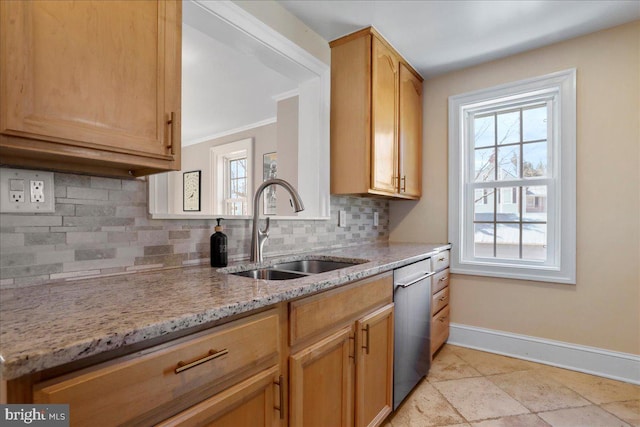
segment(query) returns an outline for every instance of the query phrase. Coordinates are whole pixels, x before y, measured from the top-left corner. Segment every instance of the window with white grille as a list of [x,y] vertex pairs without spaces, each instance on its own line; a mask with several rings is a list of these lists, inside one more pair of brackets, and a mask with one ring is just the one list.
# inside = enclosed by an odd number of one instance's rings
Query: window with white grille
[[496,276],[569,283],[575,283],[575,69],[475,92],[450,97],[449,168],[450,240],[453,244],[452,271],[457,273]]

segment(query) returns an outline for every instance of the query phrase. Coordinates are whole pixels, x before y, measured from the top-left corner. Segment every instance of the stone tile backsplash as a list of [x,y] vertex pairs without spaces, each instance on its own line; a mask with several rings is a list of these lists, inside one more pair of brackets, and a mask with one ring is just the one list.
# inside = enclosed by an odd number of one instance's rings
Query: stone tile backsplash
[[[209,263],[209,237],[214,231],[215,220],[152,220],[147,213],[147,180],[125,180],[69,174],[55,173],[56,210],[54,214],[0,214],[0,287],[5,288],[34,285],[54,281],[205,263]],[[265,246],[265,255],[270,256],[384,241],[389,237],[389,203],[385,200],[346,196],[331,196],[331,220],[271,220],[270,237]],[[230,219],[224,222],[224,231],[228,238],[229,260],[248,259],[251,236],[251,220]],[[337,226],[339,209],[346,211],[348,226],[343,228]],[[379,226],[373,227],[373,211],[379,213]]]

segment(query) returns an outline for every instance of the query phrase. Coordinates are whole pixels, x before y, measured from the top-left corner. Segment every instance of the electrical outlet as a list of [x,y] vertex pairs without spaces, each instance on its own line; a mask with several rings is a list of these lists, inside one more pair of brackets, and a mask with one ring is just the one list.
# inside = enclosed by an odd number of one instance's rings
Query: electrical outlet
[[338,226],[341,227],[346,227],[346,211],[342,210],[340,210],[339,213],[339,217]]
[[377,211],[373,213],[373,226],[376,227],[379,225],[379,215]]
[[31,203],[45,203],[44,186],[44,182],[40,180],[31,180],[30,183],[30,197]]
[[20,191],[10,190],[9,195],[10,193],[10,198],[11,202],[18,203],[24,203],[24,191]]
[[54,187],[53,173],[49,172],[15,169],[0,168],[0,212],[9,213],[51,213],[55,212]]

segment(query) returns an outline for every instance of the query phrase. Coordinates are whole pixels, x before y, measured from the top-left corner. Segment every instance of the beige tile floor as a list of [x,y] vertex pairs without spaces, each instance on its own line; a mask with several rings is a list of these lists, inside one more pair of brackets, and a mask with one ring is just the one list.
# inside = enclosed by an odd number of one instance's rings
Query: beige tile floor
[[487,427],[597,427],[640,426],[640,386],[488,353],[446,344],[436,355],[427,378],[423,380],[403,403],[399,409],[386,420],[383,427],[454,427],[458,426]]

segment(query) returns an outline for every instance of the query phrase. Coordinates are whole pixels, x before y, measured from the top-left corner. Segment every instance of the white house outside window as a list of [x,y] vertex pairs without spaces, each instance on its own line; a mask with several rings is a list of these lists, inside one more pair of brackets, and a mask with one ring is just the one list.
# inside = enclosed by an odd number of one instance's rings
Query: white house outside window
[[494,276],[568,283],[575,283],[575,69],[475,92],[449,97],[449,142],[450,240],[453,244],[452,271],[456,273]]

